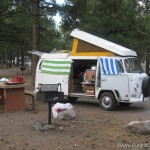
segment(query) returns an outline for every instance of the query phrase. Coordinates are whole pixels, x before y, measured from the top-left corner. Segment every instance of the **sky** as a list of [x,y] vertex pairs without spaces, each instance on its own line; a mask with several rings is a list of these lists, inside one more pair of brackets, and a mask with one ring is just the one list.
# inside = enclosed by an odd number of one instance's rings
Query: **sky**
[[[61,16],[60,18],[59,14],[56,14],[56,16],[54,16],[54,18],[57,23],[58,24],[59,24],[61,20]],[[57,3],[62,4],[63,4],[65,0],[56,0]]]
[[53,17],[54,19],[57,23],[58,25],[60,23],[61,19],[61,18],[57,12],[56,16]]
[[60,4],[64,3],[64,0],[56,0],[56,2]]

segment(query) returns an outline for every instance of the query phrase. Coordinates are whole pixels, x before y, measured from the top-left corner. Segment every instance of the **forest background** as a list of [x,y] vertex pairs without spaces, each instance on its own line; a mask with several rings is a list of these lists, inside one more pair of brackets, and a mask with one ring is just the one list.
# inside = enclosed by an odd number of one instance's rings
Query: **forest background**
[[[150,59],[150,0],[82,0],[64,0],[63,4],[57,3],[60,1],[58,0],[1,0],[0,11],[0,62],[1,66],[12,66],[15,57],[19,58],[20,57],[22,58],[21,65],[24,66],[24,56],[29,55],[27,51],[35,50],[43,52],[50,52],[53,50],[71,50],[72,44],[72,38],[70,38],[70,34],[72,30],[77,28],[84,31],[100,37],[111,41],[136,51],[141,62],[146,60],[146,72],[148,73],[149,69]],[[53,17],[58,13],[61,17],[61,21],[59,27]],[[34,56],[32,56],[32,69],[35,68],[38,59]],[[19,61],[17,61],[17,65],[19,65]]]

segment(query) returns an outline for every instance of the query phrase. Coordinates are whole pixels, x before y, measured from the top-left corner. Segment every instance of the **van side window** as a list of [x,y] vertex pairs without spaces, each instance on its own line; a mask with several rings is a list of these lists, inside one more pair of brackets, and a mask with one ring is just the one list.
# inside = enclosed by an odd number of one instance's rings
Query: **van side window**
[[118,61],[119,73],[123,73],[124,71],[122,64],[120,61]]
[[42,68],[41,69],[43,61],[44,60],[42,60],[39,65],[39,68],[37,69],[41,70]]

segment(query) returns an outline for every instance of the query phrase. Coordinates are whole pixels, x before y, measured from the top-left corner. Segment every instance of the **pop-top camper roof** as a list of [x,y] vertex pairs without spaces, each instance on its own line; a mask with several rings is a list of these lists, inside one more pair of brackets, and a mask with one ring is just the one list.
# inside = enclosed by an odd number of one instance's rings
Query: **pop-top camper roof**
[[40,57],[43,59],[65,59],[69,57],[70,56],[70,52],[66,52],[68,53],[45,53]]
[[115,55],[126,56],[137,56],[136,52],[134,51],[119,45],[112,42],[106,40],[93,35],[79,30],[73,30],[71,34],[70,34],[73,38],[74,36],[74,41],[72,51],[72,56],[100,56],[104,55],[111,56]]

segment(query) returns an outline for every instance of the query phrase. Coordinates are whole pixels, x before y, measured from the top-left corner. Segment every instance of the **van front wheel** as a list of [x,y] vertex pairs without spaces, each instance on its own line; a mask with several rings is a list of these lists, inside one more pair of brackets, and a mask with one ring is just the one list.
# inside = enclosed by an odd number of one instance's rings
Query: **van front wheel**
[[115,110],[117,105],[117,102],[113,93],[109,92],[105,92],[100,96],[99,101],[100,107],[105,110],[112,111],[110,110]]

